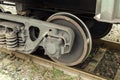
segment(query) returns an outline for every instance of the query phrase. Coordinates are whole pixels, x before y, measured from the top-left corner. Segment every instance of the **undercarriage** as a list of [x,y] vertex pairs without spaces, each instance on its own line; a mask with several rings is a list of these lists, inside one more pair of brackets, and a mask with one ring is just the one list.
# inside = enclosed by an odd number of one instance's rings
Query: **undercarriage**
[[[5,12],[1,10],[0,17],[0,46],[9,50],[16,51],[27,54],[29,54],[33,52],[39,48],[37,47],[43,47],[41,48],[45,50],[44,54],[49,56],[52,60],[61,64],[69,66],[73,66],[83,62],[89,55],[92,48],[92,39],[98,39],[103,37],[110,31],[112,27],[112,23],[100,22],[98,21],[93,18],[95,15],[96,4],[96,0],[88,1],[90,0],[81,0],[71,1],[67,0],[63,1],[50,0],[38,0],[34,1],[30,0],[7,0],[15,3],[17,14],[15,15]],[[13,4],[9,4],[3,3],[5,2],[1,0],[1,4],[6,5],[12,5],[13,7]]]

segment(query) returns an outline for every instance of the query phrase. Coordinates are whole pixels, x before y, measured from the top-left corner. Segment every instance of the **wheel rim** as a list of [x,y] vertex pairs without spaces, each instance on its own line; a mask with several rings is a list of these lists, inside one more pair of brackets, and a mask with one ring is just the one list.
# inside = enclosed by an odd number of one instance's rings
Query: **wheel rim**
[[71,66],[76,65],[83,62],[86,58],[90,52],[91,51],[92,43],[90,34],[87,28],[84,23],[75,16],[69,13],[60,12],[62,13],[57,13],[49,17],[47,21],[57,24],[61,25],[68,26],[74,31],[75,35],[75,39],[71,52],[69,54],[65,54],[63,55],[59,58],[58,59],[51,56],[49,56],[50,58],[56,62],[60,63],[61,64],[68,65],[66,66]]

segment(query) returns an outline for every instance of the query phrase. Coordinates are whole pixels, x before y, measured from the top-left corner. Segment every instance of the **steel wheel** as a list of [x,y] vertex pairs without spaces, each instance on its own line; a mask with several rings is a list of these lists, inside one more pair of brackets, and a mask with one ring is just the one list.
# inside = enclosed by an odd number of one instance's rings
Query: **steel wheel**
[[95,20],[92,19],[88,20],[90,19],[84,21],[85,25],[86,24],[90,31],[92,38],[95,39],[103,38],[105,36],[110,32],[112,28],[112,24],[110,23],[99,22]]
[[90,28],[90,30],[91,34],[94,39],[98,39],[103,37],[107,35],[111,30],[112,28],[112,24],[108,23],[98,22],[94,22],[94,26],[93,24],[92,28]]
[[53,58],[55,57],[49,56],[49,57],[56,62],[61,63],[59,64],[63,64],[69,66],[73,66],[83,62],[87,57],[89,54],[91,50],[92,44],[91,37],[89,31],[86,26],[80,19],[73,15],[69,13],[61,12],[59,13],[57,13],[49,17],[47,21],[57,24],[67,26],[69,27],[74,31],[75,35],[74,44],[73,44],[71,52],[69,54],[65,54],[58,58]]

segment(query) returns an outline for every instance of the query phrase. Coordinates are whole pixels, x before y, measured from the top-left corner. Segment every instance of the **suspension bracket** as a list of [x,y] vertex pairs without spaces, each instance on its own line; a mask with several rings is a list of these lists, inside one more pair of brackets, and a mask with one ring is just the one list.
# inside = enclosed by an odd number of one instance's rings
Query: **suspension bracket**
[[2,13],[0,13],[0,47],[2,47],[7,48],[7,49],[16,51],[24,53],[29,54],[33,52],[40,46],[42,46],[45,50],[46,54],[51,56],[51,55],[57,58],[58,58],[63,54],[65,54],[70,52],[74,41],[74,37],[75,37],[74,33],[72,29],[65,26],[63,26],[51,23],[48,22],[35,19],[21,16],[8,14]]

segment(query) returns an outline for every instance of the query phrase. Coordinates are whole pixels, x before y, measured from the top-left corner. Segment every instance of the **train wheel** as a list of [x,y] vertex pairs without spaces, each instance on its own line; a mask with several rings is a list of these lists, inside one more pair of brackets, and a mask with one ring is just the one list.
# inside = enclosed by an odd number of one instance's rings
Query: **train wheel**
[[98,39],[103,37],[107,35],[111,30],[112,26],[112,24],[108,23],[98,22],[97,21],[91,29],[90,27],[90,32],[92,36],[94,39]]
[[61,12],[59,13],[54,14],[47,19],[47,21],[57,24],[62,25],[69,27],[74,31],[75,35],[74,44],[73,44],[71,52],[69,54],[65,54],[61,55],[59,58],[57,58],[50,56],[49,57],[56,62],[61,63],[59,64],[63,64],[69,66],[73,66],[83,62],[87,57],[89,54],[91,50],[92,44],[91,36],[89,32],[89,31],[86,26],[80,19],[73,15],[69,13]]
[[105,36],[111,31],[112,26],[113,25],[109,23],[99,22],[95,20],[87,20],[89,21],[85,21],[85,23],[87,26],[88,27],[89,27],[90,32],[93,39],[97,39],[101,38]]

